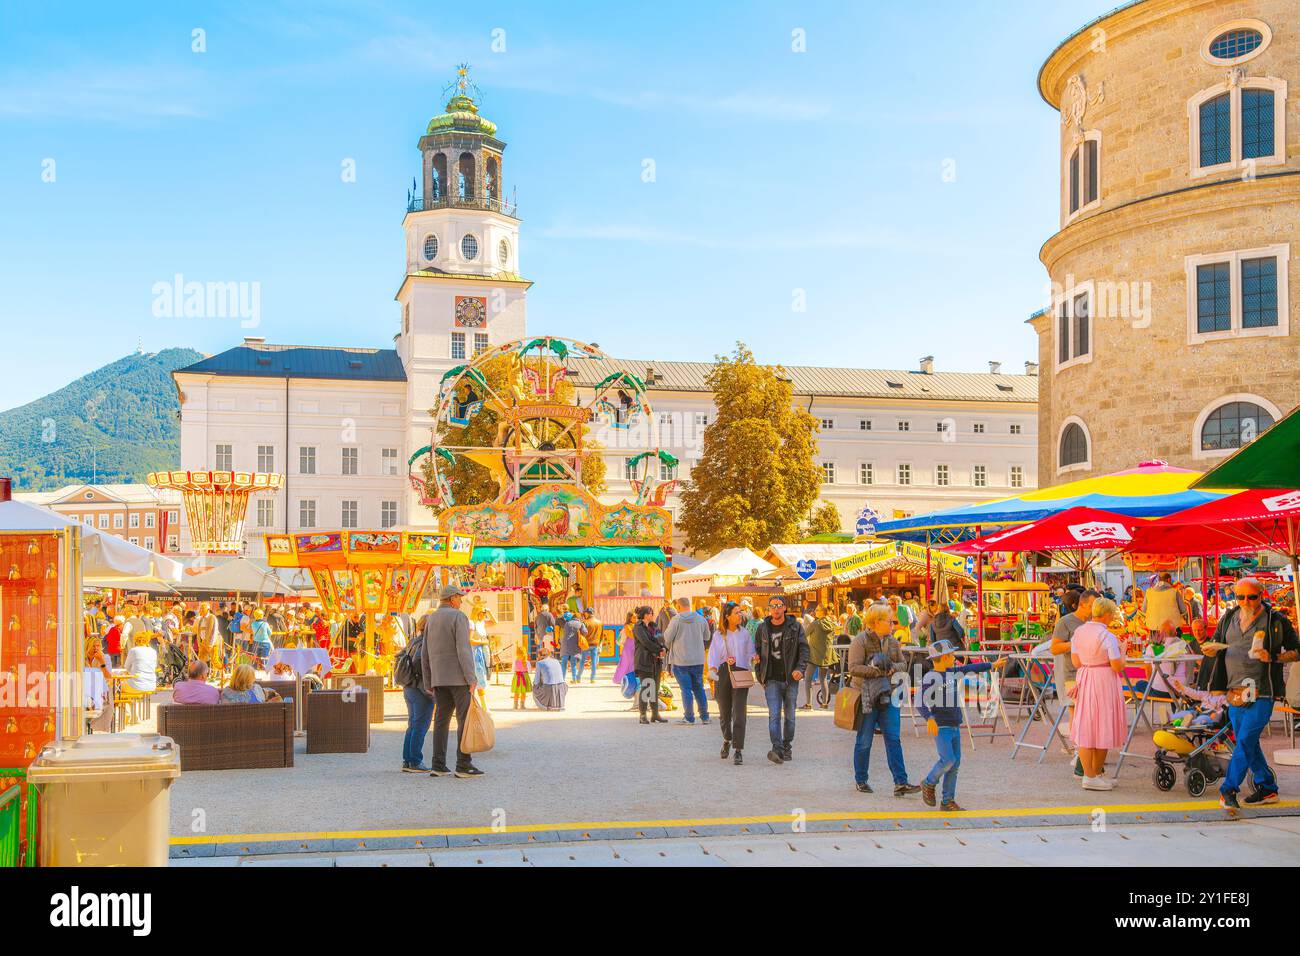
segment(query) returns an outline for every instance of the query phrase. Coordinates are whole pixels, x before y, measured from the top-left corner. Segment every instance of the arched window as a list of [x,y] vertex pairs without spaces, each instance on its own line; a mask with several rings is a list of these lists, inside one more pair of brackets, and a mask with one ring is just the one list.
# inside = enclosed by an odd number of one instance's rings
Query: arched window
[[1100,135],[1094,132],[1086,134],[1084,139],[1072,152],[1068,169],[1068,208],[1071,215],[1099,201],[1099,159]]
[[458,186],[458,198],[462,200],[470,200],[476,198],[477,194],[475,186],[475,164],[473,155],[469,153],[462,153],[459,159]]
[[432,168],[432,199],[441,199],[445,197],[447,189],[448,179],[447,159],[445,154],[440,153],[433,157]]
[[1237,449],[1251,442],[1275,423],[1274,414],[1257,403],[1247,401],[1231,401],[1217,407],[1205,419],[1201,426],[1199,438],[1201,452],[1229,451]]
[[438,242],[436,234],[431,234],[426,237],[424,245],[424,256],[427,261],[435,261],[438,251]]
[[1226,81],[1201,91],[1189,100],[1190,142],[1190,170],[1193,178],[1247,166],[1279,165],[1285,162],[1286,149],[1283,135],[1287,102],[1287,81],[1278,78],[1251,76],[1232,82]]
[[499,183],[499,165],[496,157],[488,157],[486,165],[486,169],[484,181],[484,196],[488,200],[498,199]]
[[1086,464],[1089,460],[1089,446],[1088,437],[1083,427],[1077,422],[1070,422],[1062,432],[1059,451],[1059,467],[1063,468]]

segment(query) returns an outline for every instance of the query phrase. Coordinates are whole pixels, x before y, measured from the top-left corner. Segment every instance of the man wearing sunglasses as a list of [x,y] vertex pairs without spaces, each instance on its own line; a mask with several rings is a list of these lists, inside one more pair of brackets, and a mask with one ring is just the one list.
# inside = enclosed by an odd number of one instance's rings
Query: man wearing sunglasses
[[755,633],[755,679],[763,685],[769,713],[769,730],[772,747],[767,758],[779,765],[792,759],[792,744],[795,733],[795,715],[799,685],[808,669],[811,653],[803,628],[799,621],[787,615],[783,597],[772,597],[768,603],[769,616],[760,623]]
[[1263,588],[1259,581],[1250,577],[1239,579],[1234,589],[1238,605],[1222,617],[1204,653],[1213,658],[1209,672],[1209,690],[1229,695],[1229,717],[1237,743],[1220,789],[1220,805],[1230,811],[1240,809],[1237,794],[1248,770],[1253,774],[1254,790],[1244,801],[1252,806],[1279,802],[1277,780],[1260,746],[1260,736],[1271,720],[1275,698],[1284,693],[1282,663],[1300,660],[1300,641],[1288,617],[1265,605]]

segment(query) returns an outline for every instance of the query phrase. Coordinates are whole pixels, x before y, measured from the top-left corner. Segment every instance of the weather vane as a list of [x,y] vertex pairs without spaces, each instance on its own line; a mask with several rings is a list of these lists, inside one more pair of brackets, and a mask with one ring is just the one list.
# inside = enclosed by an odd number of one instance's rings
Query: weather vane
[[470,65],[468,62],[457,65],[456,79],[443,88],[443,94],[466,95],[476,102],[482,99],[482,92],[469,77]]

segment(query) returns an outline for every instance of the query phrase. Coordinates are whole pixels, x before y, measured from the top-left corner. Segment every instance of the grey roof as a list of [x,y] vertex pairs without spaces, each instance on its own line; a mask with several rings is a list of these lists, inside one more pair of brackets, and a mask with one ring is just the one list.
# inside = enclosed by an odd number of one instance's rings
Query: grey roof
[[373,349],[289,346],[248,342],[212,356],[178,370],[172,374],[206,374],[247,377],[298,378],[405,382],[406,374],[397,352],[391,349]]
[[[951,401],[978,401],[1035,403],[1038,399],[1038,377],[1028,375],[952,372],[922,373],[918,371],[875,370],[787,366],[786,371],[792,380],[795,394],[808,396]],[[608,358],[573,362],[578,386],[592,387],[614,372],[629,372],[644,380],[651,366],[657,378],[646,386],[656,389],[696,392],[709,392],[705,379],[713,367],[713,363],[616,359]]]

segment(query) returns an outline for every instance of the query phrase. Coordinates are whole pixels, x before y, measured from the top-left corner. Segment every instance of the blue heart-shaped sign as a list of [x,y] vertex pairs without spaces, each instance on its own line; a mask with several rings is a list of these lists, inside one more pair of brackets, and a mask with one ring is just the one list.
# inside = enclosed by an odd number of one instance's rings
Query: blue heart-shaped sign
[[802,580],[807,581],[811,579],[815,574],[817,570],[817,562],[812,559],[807,559],[796,562],[795,571]]

